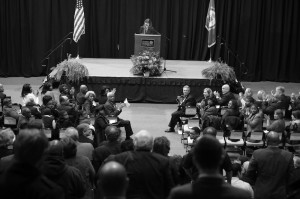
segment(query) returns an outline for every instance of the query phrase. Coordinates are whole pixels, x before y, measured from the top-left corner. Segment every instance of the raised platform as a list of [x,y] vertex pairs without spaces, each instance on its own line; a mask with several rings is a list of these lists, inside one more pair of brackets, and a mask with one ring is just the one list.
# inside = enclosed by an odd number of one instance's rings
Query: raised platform
[[220,90],[221,82],[215,80],[211,81],[203,77],[201,73],[203,69],[210,67],[212,63],[201,61],[191,61],[171,60],[167,60],[166,64],[166,68],[175,72],[166,71],[159,77],[146,77],[133,75],[129,72],[132,64],[130,59],[106,59],[84,58],[79,60],[88,68],[90,77],[87,80],[87,82],[89,89],[94,90],[98,96],[102,85],[107,85],[117,89],[116,96],[116,101],[122,101],[126,98],[131,102],[141,102],[164,103],[175,103],[176,96],[182,94],[182,87],[185,85],[190,85],[192,92],[196,97],[202,95],[203,89],[208,86],[214,90]]

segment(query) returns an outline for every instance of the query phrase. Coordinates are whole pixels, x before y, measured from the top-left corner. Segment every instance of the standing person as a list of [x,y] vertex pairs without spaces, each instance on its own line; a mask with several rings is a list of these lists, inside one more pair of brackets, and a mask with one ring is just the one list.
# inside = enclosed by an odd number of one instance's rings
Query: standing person
[[5,172],[0,174],[0,182],[1,198],[10,199],[64,199],[64,193],[62,189],[43,175],[40,170],[39,167],[43,161],[44,154],[48,147],[48,141],[46,137],[42,132],[42,130],[34,129],[26,129],[20,131],[16,140],[14,144],[14,153],[15,151],[14,160],[9,167]]
[[171,119],[168,126],[170,127],[164,131],[168,133],[171,132],[175,132],[175,127],[178,122],[179,122],[179,126],[181,129],[181,122],[180,117],[184,116],[185,112],[186,106],[196,106],[196,101],[194,97],[190,94],[190,87],[187,85],[186,84],[183,88],[183,95],[177,96],[176,102],[177,100],[178,104],[178,108],[177,111],[173,112],[171,116]]
[[130,136],[133,135],[133,130],[132,132],[131,124],[129,120],[124,120],[118,117],[122,111],[122,108],[126,106],[125,103],[121,103],[121,104],[117,106],[115,102],[115,93],[113,92],[109,92],[107,95],[107,101],[104,105],[104,107],[106,115],[110,116],[117,117],[117,121],[116,126],[121,127],[125,127],[126,135],[126,139],[131,139]]
[[192,199],[196,198],[229,199],[250,199],[250,194],[246,191],[232,186],[224,182],[223,176],[219,172],[222,163],[224,158],[224,152],[223,147],[218,140],[213,137],[209,135],[206,135],[199,139],[194,148],[195,152],[193,156],[194,161],[199,171],[199,175],[195,181],[195,182],[187,184],[173,188],[169,196],[169,199]]
[[249,182],[254,184],[254,195],[256,199],[270,198],[279,199],[285,198],[287,193],[287,189],[288,183],[293,173],[294,168],[293,159],[293,154],[284,150],[279,149],[278,144],[279,146],[280,141],[278,133],[271,131],[267,136],[267,143],[268,147],[263,149],[259,149],[254,152],[250,161],[248,169],[246,175],[245,180]]
[[158,34],[158,32],[154,29],[152,25],[152,21],[148,18],[146,19],[145,20],[143,26],[140,27],[140,33],[143,34]]
[[134,135],[134,141],[135,151],[129,151],[108,157],[107,162],[112,160],[121,163],[125,168],[127,172],[129,179],[129,186],[127,192],[127,198],[159,199],[167,197],[171,188],[174,186],[173,181],[171,176],[170,165],[168,158],[156,153],[151,152],[153,145],[153,136],[148,132],[143,130]]

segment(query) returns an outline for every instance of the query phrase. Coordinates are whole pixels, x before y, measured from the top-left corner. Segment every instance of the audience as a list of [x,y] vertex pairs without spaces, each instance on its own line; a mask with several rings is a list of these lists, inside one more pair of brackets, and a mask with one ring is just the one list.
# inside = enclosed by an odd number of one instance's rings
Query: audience
[[119,127],[125,127],[126,135],[126,139],[131,139],[130,136],[133,135],[133,130],[132,132],[131,124],[129,120],[124,120],[118,117],[122,111],[122,108],[126,106],[125,103],[121,103],[120,105],[116,105],[115,100],[115,94],[114,92],[111,92],[107,93],[107,102],[104,104],[105,114],[109,116],[117,117],[117,121],[116,125]]
[[104,199],[121,199],[126,198],[126,192],[129,182],[129,180],[127,176],[126,170],[123,165],[117,162],[113,161],[112,161],[103,165],[103,167],[99,170],[97,178],[97,183],[98,189]]
[[267,125],[266,129],[269,131],[274,131],[279,133],[283,133],[285,130],[285,123],[284,119],[283,112],[281,109],[277,109],[276,111],[275,109],[274,115],[274,119],[275,119],[270,125],[270,117],[267,117]]
[[61,140],[63,147],[63,154],[67,165],[72,166],[78,169],[81,173],[84,179],[84,184],[86,191],[85,196],[82,198],[87,199],[92,199],[93,194],[94,182],[95,172],[93,167],[90,161],[87,157],[83,156],[77,155],[77,147],[76,143],[73,139],[66,137]]
[[215,91],[214,94],[216,96],[217,102],[220,106],[227,106],[230,100],[235,100],[235,98],[234,94],[230,92],[230,86],[228,84],[224,84],[222,87],[222,98],[219,93]]
[[153,145],[153,138],[151,134],[144,130],[142,130],[134,135],[134,141],[135,151],[130,151],[124,152],[119,154],[110,156],[107,160],[108,161],[114,160],[122,164],[125,168],[127,172],[129,179],[129,185],[126,196],[128,198],[147,198],[151,199],[166,198],[169,194],[170,189],[174,186],[174,183],[171,176],[170,166],[168,158],[156,153],[151,152]]
[[46,157],[42,166],[42,171],[48,178],[59,186],[63,189],[65,194],[65,198],[68,199],[80,198],[84,196],[86,191],[85,186],[85,182],[83,177],[80,171],[76,168],[72,166],[68,166],[65,162],[63,155],[63,146],[61,142],[56,140],[50,142],[50,146],[47,151]]
[[40,171],[39,167],[42,163],[44,154],[48,147],[48,141],[46,137],[40,130],[36,129],[29,129],[20,131],[14,145],[14,160],[4,173],[0,173],[0,182],[1,198],[10,199],[33,199],[31,198],[40,199],[64,199],[64,193],[62,189],[46,177]]
[[177,100],[178,104],[178,108],[177,111],[176,111],[171,114],[171,118],[168,126],[170,127],[164,131],[168,133],[171,132],[175,132],[175,127],[179,122],[179,129],[180,129],[182,124],[181,123],[180,117],[184,116],[186,107],[190,106],[195,107],[196,105],[196,101],[194,97],[190,94],[190,87],[187,85],[186,84],[183,88],[183,95],[177,96],[176,102]]
[[241,180],[241,173],[242,171],[241,164],[237,163],[233,163],[232,166],[232,181],[231,185],[234,187],[236,187],[244,190],[249,192],[251,196],[252,199],[254,198],[254,193],[252,188],[250,184]]
[[107,141],[102,142],[100,146],[94,149],[93,154],[93,164],[96,171],[98,171],[99,167],[101,166],[103,162],[109,155],[113,154],[117,154],[121,153],[121,144],[119,141],[120,136],[121,132],[117,127],[113,126],[108,126],[105,130],[105,134],[107,138]]
[[26,83],[25,85],[24,83],[21,93],[21,95],[23,103],[22,105],[24,106],[28,103],[27,102],[31,101],[32,98],[34,102],[36,104],[40,103],[39,102],[39,98],[37,97],[38,93],[38,90],[34,95],[31,85]]
[[8,156],[12,154],[13,154],[13,144],[15,140],[15,136],[13,131],[9,128],[1,130],[0,131],[0,160],[3,157]]
[[90,161],[92,161],[92,153],[94,149],[92,145],[93,144],[87,143],[81,143],[77,140],[79,140],[79,135],[77,129],[74,128],[74,127],[70,127],[65,130],[66,137],[70,137],[71,138],[76,142],[77,148],[77,155],[81,155],[86,157],[89,158]]
[[77,93],[76,98],[77,105],[79,110],[81,110],[82,106],[84,103],[86,99],[85,96],[88,91],[88,89],[86,85],[81,85],[80,88],[79,92]]
[[85,95],[85,101],[83,105],[82,106],[82,110],[85,112],[85,116],[86,114],[88,118],[90,118],[94,116],[94,113],[96,105],[94,100],[96,97],[95,93],[92,91],[88,91]]
[[12,117],[17,120],[19,119],[20,115],[17,109],[12,106],[12,103],[10,98],[5,98],[3,101],[3,115],[5,116]]
[[245,180],[254,185],[254,197],[258,199],[263,198],[285,198],[287,193],[286,191],[289,180],[293,173],[294,168],[293,161],[293,157],[292,153],[279,149],[278,146],[280,141],[278,133],[271,131],[267,136],[267,148],[255,150],[253,154],[247,171]]
[[224,182],[223,178],[219,173],[224,157],[224,153],[223,146],[219,142],[219,141],[212,136],[206,135],[199,139],[194,148],[193,158],[197,167],[199,171],[199,175],[193,183],[189,183],[178,187],[173,188],[170,194],[169,199],[196,198],[233,198],[239,199],[246,198],[250,198],[250,194],[246,191],[232,186]]

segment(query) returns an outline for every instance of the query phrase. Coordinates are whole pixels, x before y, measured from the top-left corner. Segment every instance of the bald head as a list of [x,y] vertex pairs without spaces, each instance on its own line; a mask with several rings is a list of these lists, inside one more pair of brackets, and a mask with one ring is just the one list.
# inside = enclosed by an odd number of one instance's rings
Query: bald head
[[217,130],[213,127],[208,127],[203,130],[203,135],[209,135],[215,137],[216,137],[217,133]]
[[267,145],[270,146],[278,146],[278,145],[280,142],[279,134],[277,132],[273,131],[272,131],[268,133],[267,136]]
[[152,150],[153,142],[153,137],[149,132],[145,130],[140,130],[134,137],[134,142],[135,150],[143,150],[150,151]]
[[81,85],[80,88],[80,92],[84,94],[86,94],[86,93],[88,90],[87,86],[85,85]]
[[99,186],[104,197],[116,197],[125,196],[128,183],[128,180],[126,171],[123,165],[119,164],[118,162],[112,161],[107,163],[102,167],[98,173],[98,182],[97,180],[98,186]]
[[224,84],[222,87],[222,93],[225,94],[229,92],[230,90],[230,86],[228,84]]

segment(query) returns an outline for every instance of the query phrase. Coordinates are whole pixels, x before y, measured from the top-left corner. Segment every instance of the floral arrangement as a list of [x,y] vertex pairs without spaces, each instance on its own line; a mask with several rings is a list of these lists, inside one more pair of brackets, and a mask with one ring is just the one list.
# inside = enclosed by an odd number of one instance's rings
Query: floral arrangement
[[164,58],[159,57],[159,52],[148,51],[144,51],[140,53],[138,54],[140,55],[132,55],[131,58],[130,58],[133,64],[133,66],[130,70],[131,73],[135,75],[142,75],[148,73],[150,77],[151,76],[159,76],[161,75],[163,71],[163,67],[162,65],[164,60],[162,59]]
[[75,83],[79,83],[84,77],[88,77],[89,73],[87,67],[79,62],[78,59],[69,57],[68,59],[58,64],[57,65],[52,71],[49,75],[50,78],[53,78],[59,81],[64,73],[67,78],[67,82],[68,81]]
[[211,80],[213,79],[217,79],[221,77],[221,79],[225,82],[235,82],[236,78],[236,75],[232,67],[228,66],[226,63],[220,62],[214,62],[214,65],[210,67],[203,70],[202,73],[203,76]]

